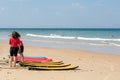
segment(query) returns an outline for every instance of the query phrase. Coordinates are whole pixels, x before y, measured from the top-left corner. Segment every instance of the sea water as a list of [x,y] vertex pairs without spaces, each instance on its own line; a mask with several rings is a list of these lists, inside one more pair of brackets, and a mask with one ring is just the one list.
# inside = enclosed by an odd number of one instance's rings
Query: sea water
[[45,47],[56,48],[73,49],[87,50],[96,52],[100,52],[114,54],[120,54],[120,49],[119,51],[120,45],[120,28],[0,28],[0,41],[3,42],[8,42],[10,36],[9,35],[13,32],[11,31],[16,31],[20,33],[21,35],[21,39],[23,40],[24,44],[25,45],[36,46]]

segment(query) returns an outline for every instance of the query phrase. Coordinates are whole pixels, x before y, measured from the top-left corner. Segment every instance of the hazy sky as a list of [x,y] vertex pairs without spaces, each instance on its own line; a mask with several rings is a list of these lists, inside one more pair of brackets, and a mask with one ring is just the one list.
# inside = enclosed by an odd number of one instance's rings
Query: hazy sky
[[88,28],[93,27],[109,27],[111,28],[116,27],[120,28],[120,0],[0,0],[0,27],[81,27],[79,28],[84,27]]

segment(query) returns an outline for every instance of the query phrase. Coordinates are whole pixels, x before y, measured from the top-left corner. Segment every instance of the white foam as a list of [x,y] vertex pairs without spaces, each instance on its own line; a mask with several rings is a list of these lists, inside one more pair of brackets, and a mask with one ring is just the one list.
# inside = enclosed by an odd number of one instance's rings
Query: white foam
[[86,40],[99,41],[120,41],[120,39],[111,39],[99,38],[91,38],[81,37],[77,37],[77,39],[82,40]]
[[120,46],[120,44],[110,43],[110,45],[119,46]]
[[67,39],[75,39],[75,37],[64,36],[60,35],[55,35],[51,34],[47,36],[48,35],[42,35],[30,34],[25,34],[28,36],[36,37],[49,38],[54,38]]

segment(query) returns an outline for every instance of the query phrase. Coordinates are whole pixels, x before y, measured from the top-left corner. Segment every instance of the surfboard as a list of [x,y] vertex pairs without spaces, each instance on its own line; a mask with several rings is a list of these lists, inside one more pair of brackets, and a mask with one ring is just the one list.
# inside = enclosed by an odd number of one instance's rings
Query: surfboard
[[53,63],[55,64],[51,63],[52,64],[48,63],[49,64],[41,63],[20,63],[20,66],[29,67],[29,66],[34,67],[60,67],[69,66],[71,64],[57,64]]
[[[24,56],[24,58],[47,58],[44,56]],[[8,57],[10,57],[10,54],[8,54]],[[20,54],[18,54],[18,57],[20,57]]]
[[21,64],[50,64],[48,65],[52,64],[50,65],[54,64],[58,65],[63,64],[63,61],[57,61],[45,62],[29,62],[23,61],[25,62],[18,62]]
[[33,58],[47,58],[44,56],[26,56],[24,57]]
[[28,67],[28,70],[72,70],[78,68],[80,66],[67,66],[63,67]]
[[[25,56],[24,61],[29,62],[51,62],[52,60],[53,59],[45,58],[30,58],[26,57]],[[18,56],[17,59],[17,61],[21,61],[21,57]]]
[[[24,56],[24,58],[47,58],[44,56]],[[19,55],[18,57],[20,57]]]

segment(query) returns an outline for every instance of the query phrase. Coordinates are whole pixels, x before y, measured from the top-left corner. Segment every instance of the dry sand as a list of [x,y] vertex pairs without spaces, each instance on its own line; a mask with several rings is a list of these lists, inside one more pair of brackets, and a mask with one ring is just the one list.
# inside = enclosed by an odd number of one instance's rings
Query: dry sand
[[[38,70],[32,71],[34,70],[20,69],[22,68],[14,69],[3,69],[4,66],[8,66],[8,64],[6,64],[0,63],[0,67],[3,67],[1,68],[0,69],[0,80],[120,80],[120,75],[119,77],[120,71],[120,56],[118,55],[107,54],[91,52],[90,51],[78,50],[59,49],[50,48],[39,47],[25,46],[24,56],[45,56],[49,58],[53,59],[53,61],[62,61],[67,64],[75,65],[79,66],[79,68],[75,70],[71,70],[53,71],[46,71],[42,70],[36,71]],[[2,59],[4,57],[6,57],[6,59],[9,52],[9,45],[6,43],[1,43],[0,41],[0,59]]]

